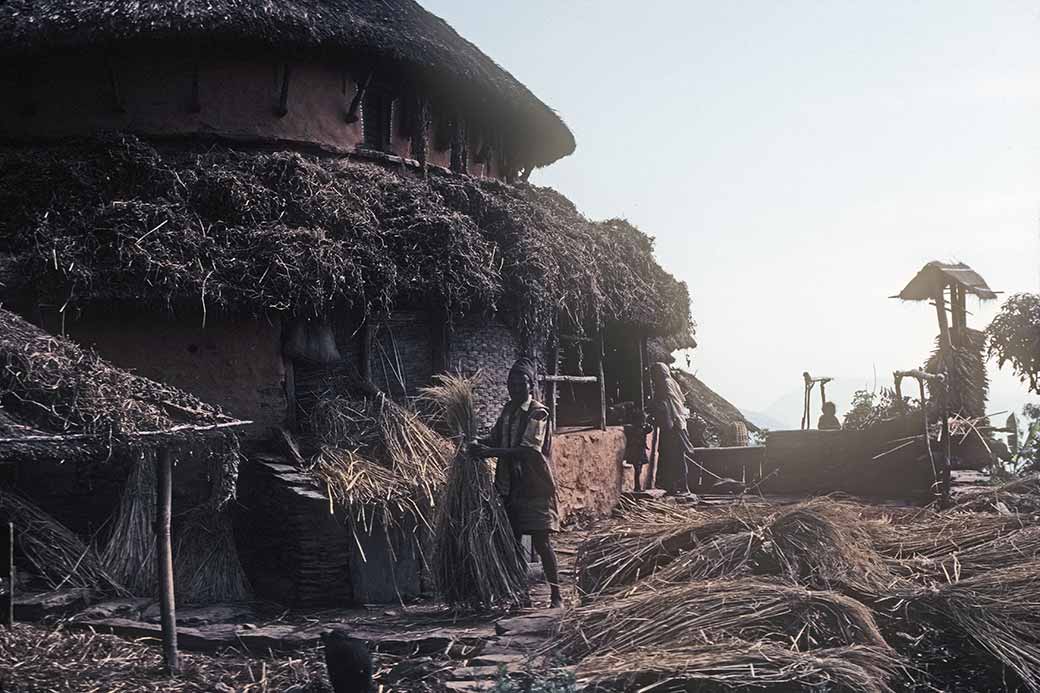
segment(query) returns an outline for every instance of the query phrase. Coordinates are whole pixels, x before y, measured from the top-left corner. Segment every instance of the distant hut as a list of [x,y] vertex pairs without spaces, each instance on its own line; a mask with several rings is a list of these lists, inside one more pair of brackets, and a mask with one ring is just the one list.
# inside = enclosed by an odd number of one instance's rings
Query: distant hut
[[[185,599],[226,598],[248,596],[233,542],[215,540],[212,531],[230,531],[230,519],[223,512],[234,493],[239,449],[235,437],[224,434],[244,423],[174,387],[117,369],[90,350],[48,334],[6,310],[0,309],[0,511],[14,520],[23,558],[35,556],[26,545],[47,543],[53,562],[36,561],[32,566],[51,587],[63,584],[152,596],[156,595],[154,540],[155,483],[154,454],[161,448],[173,448],[181,483],[174,504],[178,512],[177,535],[182,552],[177,558],[181,584]],[[209,529],[208,549],[200,553],[192,536],[201,522]],[[99,556],[86,549],[96,535],[105,549]],[[237,594],[220,593],[219,585],[239,582]],[[82,547],[82,556],[61,553],[71,547]],[[130,524],[142,531],[134,535],[122,531]]]
[[926,264],[896,297],[903,301],[930,301],[936,308],[939,330],[935,349],[925,366],[927,371],[946,373],[948,381],[949,398],[948,407],[951,412],[970,418],[985,417],[989,384],[985,363],[985,334],[967,326],[967,295],[973,295],[981,301],[994,300],[998,295],[977,272],[964,263],[947,263],[935,261]]
[[[652,239],[624,221],[590,222],[561,194],[524,183],[531,171],[572,153],[575,139],[559,117],[503,68],[411,0],[133,3],[72,0],[0,4],[0,86],[8,96],[0,109],[0,296],[18,313],[94,348],[118,365],[173,384],[255,423],[241,434],[249,462],[243,469],[241,538],[262,539],[256,521],[285,518],[267,545],[241,545],[260,592],[283,601],[390,601],[422,590],[415,539],[384,541],[387,531],[358,521],[358,510],[330,500],[335,493],[310,467],[317,446],[307,441],[316,405],[380,394],[404,402],[439,371],[484,372],[479,412],[487,425],[504,398],[508,366],[521,352],[541,357],[547,396],[557,425],[604,425],[607,399],[635,399],[643,386],[641,368],[610,368],[610,354],[640,355],[648,338],[666,338],[677,347],[693,345],[688,290],[655,262]],[[286,430],[289,447],[269,444],[270,428]]]

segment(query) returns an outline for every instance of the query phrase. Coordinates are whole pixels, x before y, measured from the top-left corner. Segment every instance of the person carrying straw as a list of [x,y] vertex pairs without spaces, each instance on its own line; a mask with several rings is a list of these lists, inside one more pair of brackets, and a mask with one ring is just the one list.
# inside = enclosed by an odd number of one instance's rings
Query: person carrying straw
[[537,367],[532,359],[525,357],[514,363],[506,382],[510,400],[505,405],[488,438],[470,445],[469,454],[478,458],[496,458],[495,487],[503,499],[514,535],[519,543],[523,535],[531,536],[533,546],[540,558],[551,592],[551,608],[558,608],[562,606],[556,555],[551,542],[551,534],[559,530],[556,489],[551,460],[552,436],[548,409],[533,397],[537,380]]

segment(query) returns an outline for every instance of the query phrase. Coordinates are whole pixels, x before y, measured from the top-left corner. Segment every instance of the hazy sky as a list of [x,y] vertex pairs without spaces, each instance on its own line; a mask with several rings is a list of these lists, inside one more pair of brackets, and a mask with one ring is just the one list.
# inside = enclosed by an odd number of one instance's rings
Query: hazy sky
[[[591,218],[622,216],[657,238],[658,260],[690,286],[700,347],[693,354],[693,370],[737,406],[761,410],[799,386],[802,370],[870,383],[875,369],[882,375],[923,362],[937,330],[932,307],[889,300],[928,259],[957,259],[974,266],[998,291],[1040,291],[1040,1],[813,2],[654,0],[637,3],[605,0],[421,0],[555,108],[575,132],[577,153],[533,175],[532,181],[564,192]],[[1008,373],[994,382],[994,405],[1020,404],[1027,397]],[[996,310],[973,303],[969,325],[982,329]]]

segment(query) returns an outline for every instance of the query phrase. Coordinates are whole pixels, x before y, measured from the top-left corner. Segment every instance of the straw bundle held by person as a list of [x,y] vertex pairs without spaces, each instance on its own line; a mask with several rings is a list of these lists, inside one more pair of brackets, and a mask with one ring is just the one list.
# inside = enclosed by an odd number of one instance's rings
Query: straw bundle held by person
[[467,442],[476,438],[477,428],[474,406],[474,381],[458,376],[438,376],[438,384],[425,389],[422,394],[435,408],[443,424],[456,433],[459,445],[454,462],[449,467],[447,481],[438,503],[434,545],[433,574],[438,591],[449,604],[480,608],[521,605],[527,596],[527,567],[493,483],[492,475],[485,461],[471,458],[466,451]]

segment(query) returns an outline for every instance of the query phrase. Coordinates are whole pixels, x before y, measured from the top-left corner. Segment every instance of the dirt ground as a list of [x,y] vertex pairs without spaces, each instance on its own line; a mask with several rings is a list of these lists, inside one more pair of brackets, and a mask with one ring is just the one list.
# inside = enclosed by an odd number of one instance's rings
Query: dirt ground
[[[135,693],[139,692],[202,693],[296,693],[329,691],[321,644],[311,637],[305,646],[282,650],[245,645],[198,652],[197,639],[181,636],[195,647],[181,647],[181,671],[174,679],[164,673],[158,636],[134,634],[133,624],[127,624],[122,635],[105,633],[73,618],[16,624],[12,631],[0,627],[0,693],[88,692]],[[372,636],[377,692],[429,693],[433,691],[473,691],[490,689],[503,674],[520,679],[547,665],[539,652],[552,631],[559,613],[548,609],[549,595],[539,565],[531,568],[533,607],[515,613],[457,614],[429,600],[405,606],[314,612],[271,612],[268,605],[259,605],[256,612],[272,619],[255,624],[257,634],[266,629],[291,626],[311,634],[333,626]],[[566,598],[574,603],[573,566],[577,545],[588,535],[588,528],[559,533],[556,540]]]

